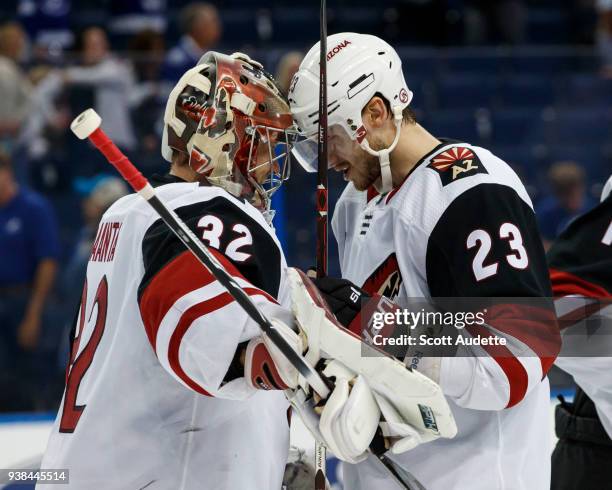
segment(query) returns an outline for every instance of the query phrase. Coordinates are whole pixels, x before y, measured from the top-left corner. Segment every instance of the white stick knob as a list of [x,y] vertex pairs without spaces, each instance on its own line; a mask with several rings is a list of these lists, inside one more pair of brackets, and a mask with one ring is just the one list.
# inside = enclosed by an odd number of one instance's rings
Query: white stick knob
[[75,135],[80,139],[83,140],[89,137],[94,131],[100,127],[102,121],[101,118],[94,109],[90,108],[83,112],[72,121],[70,128]]

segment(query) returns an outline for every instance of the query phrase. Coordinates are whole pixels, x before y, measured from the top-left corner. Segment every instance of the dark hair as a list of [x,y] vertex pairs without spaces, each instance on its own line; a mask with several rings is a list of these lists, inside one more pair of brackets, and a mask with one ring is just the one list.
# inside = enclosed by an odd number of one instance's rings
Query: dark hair
[[133,52],[144,53],[154,52],[156,48],[160,47],[163,51],[165,44],[164,37],[156,31],[152,29],[143,29],[135,34],[128,42],[128,50]]
[[548,177],[553,191],[555,195],[560,196],[566,194],[576,188],[583,186],[585,181],[585,171],[577,162],[571,161],[561,161],[552,164],[548,172]]
[[[416,115],[412,109],[408,106],[402,110],[403,122],[405,124],[416,124],[417,122]],[[377,97],[381,98],[387,110],[391,113],[391,107],[389,102],[380,92],[376,92],[373,97]]]
[[215,6],[212,3],[198,2],[187,4],[180,12],[179,15],[179,26],[182,33],[187,34],[191,32],[194,23],[204,11],[208,11],[216,10]]
[[71,49],[77,53],[81,53],[84,51],[86,34],[91,30],[98,29],[106,35],[108,41],[108,34],[105,27],[103,25],[95,24],[89,24],[84,26],[77,31],[74,41]]
[[189,163],[189,159],[187,155],[186,154],[173,149],[172,148],[172,152],[171,165],[178,167],[183,167],[188,165]]
[[402,114],[403,118],[403,122],[406,124],[416,124],[417,120],[415,112],[408,106],[407,107],[403,109]]
[[133,67],[139,81],[155,80],[158,78],[159,70],[163,60],[165,48],[165,44],[163,36],[157,32],[151,29],[145,29],[133,36],[128,43],[128,49],[132,58]]

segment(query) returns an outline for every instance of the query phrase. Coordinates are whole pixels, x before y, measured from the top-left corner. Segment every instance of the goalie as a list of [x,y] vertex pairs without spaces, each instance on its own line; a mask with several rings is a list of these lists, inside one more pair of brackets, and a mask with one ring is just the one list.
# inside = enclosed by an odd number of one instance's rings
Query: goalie
[[91,253],[74,334],[63,399],[49,439],[42,468],[69,468],[71,489],[200,488],[255,490],[280,488],[288,452],[287,394],[318,436],[344,461],[362,461],[380,422],[380,403],[398,430],[387,431],[388,442],[400,453],[411,445],[415,434],[409,422],[415,413],[413,399],[396,399],[385,379],[404,384],[407,392],[421,392],[443,419],[446,404],[434,405],[439,399],[436,384],[413,374],[389,357],[360,365],[360,341],[325,316],[325,306],[298,271],[288,269],[271,224],[270,197],[288,176],[289,152],[294,134],[289,106],[271,77],[256,62],[241,54],[229,56],[211,52],[185,73],[171,93],[166,107],[162,155],[171,164],[169,174],[156,178],[158,195],[202,240],[296,351],[318,365],[335,385],[327,402],[314,412],[309,388],[210,272],[178,240],[144,201],[134,194],[120,199],[103,215]]

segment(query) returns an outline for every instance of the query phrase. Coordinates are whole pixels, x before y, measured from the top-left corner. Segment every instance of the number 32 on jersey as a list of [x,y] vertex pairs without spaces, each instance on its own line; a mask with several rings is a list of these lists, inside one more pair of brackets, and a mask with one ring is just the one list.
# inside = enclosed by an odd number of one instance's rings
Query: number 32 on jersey
[[226,250],[222,250],[221,244],[224,233],[224,225],[223,221],[214,215],[209,214],[202,217],[198,222],[197,226],[201,231],[201,236],[203,241],[208,242],[209,246],[222,252],[229,258],[237,262],[243,262],[250,258],[251,254],[240,249],[252,245],[253,241],[251,231],[244,225],[239,223],[232,226],[233,237],[225,249]]

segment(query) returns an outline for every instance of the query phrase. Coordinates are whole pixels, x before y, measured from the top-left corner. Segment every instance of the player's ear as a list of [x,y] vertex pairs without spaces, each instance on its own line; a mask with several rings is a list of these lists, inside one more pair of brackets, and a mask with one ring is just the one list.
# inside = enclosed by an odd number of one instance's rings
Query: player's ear
[[383,126],[389,114],[384,102],[379,96],[374,96],[365,106],[362,113],[362,118],[367,127],[377,128]]

